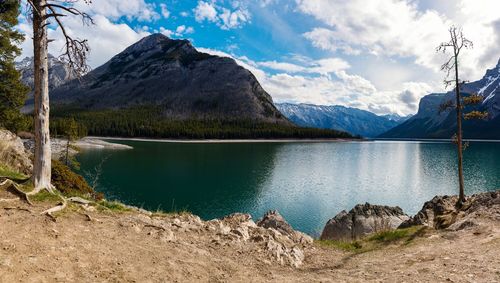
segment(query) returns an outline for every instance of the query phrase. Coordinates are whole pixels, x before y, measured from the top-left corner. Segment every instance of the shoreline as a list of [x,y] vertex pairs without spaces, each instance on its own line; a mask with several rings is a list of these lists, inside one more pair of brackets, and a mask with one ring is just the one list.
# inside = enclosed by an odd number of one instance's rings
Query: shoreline
[[363,142],[368,140],[362,139],[195,139],[192,140],[188,139],[170,139],[138,138],[110,137],[88,136],[83,139],[106,141],[104,140],[121,141],[134,141],[151,142],[174,143],[319,143],[342,142]]
[[112,143],[102,140],[104,139],[98,138],[93,138],[85,137],[81,139],[71,143],[73,145],[83,150],[86,149],[114,149],[118,150],[129,149],[133,149],[133,147],[128,145],[125,145],[117,143]]
[[[332,139],[325,138],[319,139],[178,139],[162,138],[154,139],[156,138],[130,137],[114,137],[92,136],[86,136],[80,140],[84,140],[87,143],[95,143],[92,141],[99,141],[103,144],[105,143],[109,146],[118,145],[118,147],[126,148],[124,147],[133,148],[129,146],[116,143],[108,142],[105,140],[112,141],[131,141],[150,142],[173,143],[327,143],[350,142],[404,142],[427,143],[451,143],[451,139],[394,139],[372,138],[350,139],[342,139],[344,138]],[[500,140],[476,139],[463,139],[467,142],[496,143],[500,143]],[[99,145],[97,142],[96,144],[97,148]]]

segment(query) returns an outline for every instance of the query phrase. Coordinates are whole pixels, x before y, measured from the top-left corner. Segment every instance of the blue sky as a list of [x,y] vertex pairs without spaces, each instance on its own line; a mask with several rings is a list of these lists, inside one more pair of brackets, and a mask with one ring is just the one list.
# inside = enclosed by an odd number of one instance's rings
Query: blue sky
[[[90,6],[79,2],[75,5],[92,15],[97,25],[85,28],[77,18],[67,18],[65,22],[72,34],[89,40],[92,49],[90,64],[95,68],[142,37],[152,33],[160,32],[172,38],[187,38],[202,51],[235,58],[238,63],[251,70],[275,101],[350,106],[372,111],[379,114],[396,113],[404,115],[414,113],[417,109],[419,99],[426,93],[445,90],[442,83],[444,74],[438,68],[446,57],[435,53],[435,47],[448,39],[447,28],[453,24],[462,26],[465,34],[475,43],[475,48],[467,52],[462,61],[463,79],[473,80],[481,78],[487,68],[495,67],[500,55],[500,0],[490,0],[287,0],[94,0]],[[62,46],[62,39],[59,30],[50,30],[49,35],[56,40],[50,47],[50,53],[59,54]],[[30,25],[21,17],[20,30],[30,35]],[[23,43],[23,55],[29,55],[32,50],[30,41]]]

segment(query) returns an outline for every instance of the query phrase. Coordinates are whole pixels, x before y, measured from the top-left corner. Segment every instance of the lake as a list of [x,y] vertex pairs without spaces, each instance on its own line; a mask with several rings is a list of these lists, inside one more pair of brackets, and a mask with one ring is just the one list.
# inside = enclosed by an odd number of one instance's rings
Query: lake
[[[342,210],[350,210],[355,204],[369,202],[373,204],[398,205],[408,214],[415,214],[426,201],[437,195],[458,193],[455,146],[447,142],[373,141],[361,142],[281,142],[265,143],[261,142],[231,143],[182,143],[139,141],[113,141],[133,146],[133,150],[84,150],[78,156],[82,171],[91,182],[94,170],[100,163],[102,168],[97,188],[109,198],[147,209],[171,211],[189,210],[206,220],[224,216],[234,212],[250,213],[256,221],[268,210],[277,209],[294,228],[315,236],[319,235],[326,221]],[[488,142],[472,142],[464,154],[464,166],[466,193],[471,194],[500,188],[500,143]]]

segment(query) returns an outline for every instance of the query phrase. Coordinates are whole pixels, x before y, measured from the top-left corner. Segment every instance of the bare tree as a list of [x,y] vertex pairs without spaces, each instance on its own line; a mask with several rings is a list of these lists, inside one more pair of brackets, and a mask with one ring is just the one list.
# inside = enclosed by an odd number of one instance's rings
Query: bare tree
[[[482,102],[482,96],[475,94],[470,95],[467,97],[462,97],[461,88],[465,83],[465,81],[460,82],[459,75],[459,57],[463,48],[469,49],[473,47],[473,43],[464,36],[462,29],[454,26],[449,28],[450,41],[441,43],[435,51],[440,52],[447,53],[448,50],[452,50],[452,53],[448,60],[442,65],[441,70],[446,71],[446,77],[444,81],[446,87],[454,84],[455,90],[455,102],[450,100],[443,103],[440,107],[440,112],[450,109],[456,109],[456,115],[457,131],[453,138],[453,142],[457,144],[458,162],[459,196],[458,204],[460,205],[465,201],[463,167],[463,150],[467,147],[467,143],[463,144],[462,119],[485,118],[488,114],[478,111],[473,111],[464,115],[463,114],[464,105],[470,105]],[[454,71],[454,76],[451,75]]]
[[[34,115],[35,147],[34,166],[32,179],[34,186],[33,194],[45,189],[53,193],[53,187],[51,184],[51,152],[49,126],[49,114],[50,110],[49,103],[48,78],[48,44],[51,40],[48,39],[47,32],[47,26],[55,23],[62,33],[65,40],[64,54],[59,58],[64,61],[77,75],[81,75],[89,70],[86,60],[89,50],[88,42],[77,38],[73,38],[66,30],[61,18],[71,15],[82,17],[83,24],[88,24],[93,23],[92,18],[87,14],[73,7],[73,5],[80,0],[25,0],[28,13],[32,22],[33,30],[34,64]],[[91,0],[81,0],[87,4],[91,4]]]

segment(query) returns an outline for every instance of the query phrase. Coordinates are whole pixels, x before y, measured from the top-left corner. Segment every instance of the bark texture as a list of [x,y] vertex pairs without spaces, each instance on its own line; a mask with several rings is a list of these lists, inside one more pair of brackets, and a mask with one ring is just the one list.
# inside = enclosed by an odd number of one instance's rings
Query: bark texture
[[34,111],[35,147],[33,177],[33,183],[36,191],[44,189],[51,190],[51,154],[49,124],[49,114],[50,110],[49,106],[48,59],[48,44],[46,22],[45,15],[46,17],[46,0],[35,0],[33,10],[33,31],[34,59],[34,103]]

